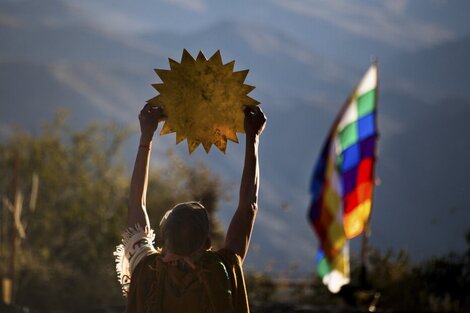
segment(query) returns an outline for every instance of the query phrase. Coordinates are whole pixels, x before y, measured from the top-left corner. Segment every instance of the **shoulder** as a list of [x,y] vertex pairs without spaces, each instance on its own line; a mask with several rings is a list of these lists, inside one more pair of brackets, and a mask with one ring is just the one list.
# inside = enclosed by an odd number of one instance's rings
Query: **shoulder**
[[137,274],[138,272],[155,271],[157,267],[158,262],[157,260],[161,258],[161,257],[160,253],[156,252],[155,252],[148,255],[144,256],[141,260],[137,265],[132,273],[133,276]]
[[227,266],[237,266],[241,267],[242,265],[242,261],[240,256],[230,249],[228,248],[223,248],[214,252],[215,253],[221,258],[226,265]]

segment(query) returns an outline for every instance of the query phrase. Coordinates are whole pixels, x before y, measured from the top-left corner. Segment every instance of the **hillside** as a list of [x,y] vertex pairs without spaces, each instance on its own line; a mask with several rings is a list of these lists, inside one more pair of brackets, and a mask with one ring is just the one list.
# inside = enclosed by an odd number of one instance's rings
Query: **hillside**
[[[10,2],[0,4],[0,40],[6,43],[0,51],[0,134],[5,135],[6,124],[15,123],[36,131],[42,120],[50,118],[58,107],[68,107],[72,112],[72,126],[80,127],[92,120],[112,120],[119,123],[136,125],[136,115],[141,105],[156,92],[149,86],[157,80],[152,68],[168,68],[167,56],[179,61],[183,47],[194,53],[201,49],[209,56],[220,48],[225,62],[236,60],[235,69],[251,69],[246,82],[257,87],[252,94],[260,102],[269,119],[261,147],[261,208],[253,239],[253,249],[246,266],[261,269],[273,262],[275,272],[296,264],[300,271],[312,271],[316,240],[305,219],[309,199],[308,188],[311,172],[326,134],[336,113],[365,70],[351,65],[346,59],[339,62],[327,53],[311,49],[310,45],[278,30],[235,20],[222,21],[192,33],[156,32],[138,36],[110,33],[84,19],[81,11],[63,1],[46,0],[30,16],[34,1]],[[470,114],[468,107],[470,96],[466,90],[464,78],[470,63],[464,58],[469,44],[466,37],[439,46],[397,56],[380,63],[381,83],[379,118],[381,134],[378,174],[382,182],[376,193],[372,242],[383,249],[409,247],[412,258],[419,259],[463,248],[462,233],[469,213],[461,208],[470,204],[470,196],[461,190],[469,173],[464,161],[470,158],[469,142],[466,138],[465,126]],[[240,144],[229,144],[226,156],[214,151],[207,155],[200,149],[189,158],[184,142],[175,148],[179,155],[190,162],[202,161],[227,181],[233,199],[221,209],[221,218],[226,225],[234,209],[242,163],[243,135]],[[162,164],[166,147],[173,147],[174,135],[161,138],[156,163]],[[427,92],[438,90],[438,96],[423,97]],[[357,243],[353,242],[353,252],[357,251]],[[129,159],[134,152],[128,151]]]
[[470,62],[468,58],[470,54],[470,36],[467,35],[461,38],[411,53],[401,54],[386,60],[383,65],[388,71],[385,75],[391,79],[387,82],[390,86],[404,93],[417,95],[423,100],[428,101],[439,100],[448,96],[467,99],[470,98],[470,91],[468,79],[470,71]]

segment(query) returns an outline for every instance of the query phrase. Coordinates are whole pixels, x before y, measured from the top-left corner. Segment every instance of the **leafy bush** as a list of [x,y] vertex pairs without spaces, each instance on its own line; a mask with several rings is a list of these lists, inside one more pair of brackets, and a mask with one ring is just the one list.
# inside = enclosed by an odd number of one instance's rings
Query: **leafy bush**
[[[0,144],[0,197],[12,200],[12,188],[19,190],[25,195],[29,195],[32,174],[36,173],[39,178],[37,205],[34,211],[23,210],[22,221],[27,224],[26,237],[17,247],[14,281],[16,303],[43,310],[79,310],[92,306],[124,303],[116,278],[114,261],[112,254],[121,237],[125,224],[130,177],[121,154],[122,147],[130,132],[113,125],[92,125],[81,131],[68,129],[65,116],[59,115],[54,121],[46,125],[43,132],[36,137],[18,129],[14,135]],[[213,242],[220,245],[223,235],[215,215],[221,192],[221,181],[203,166],[189,167],[172,155],[167,167],[151,172],[148,199],[149,214],[153,223],[157,224],[164,212],[179,202],[191,200],[201,201],[207,208],[211,218]],[[0,263],[0,276],[11,276],[8,266],[12,250],[10,236],[14,220],[4,205],[1,212]]]

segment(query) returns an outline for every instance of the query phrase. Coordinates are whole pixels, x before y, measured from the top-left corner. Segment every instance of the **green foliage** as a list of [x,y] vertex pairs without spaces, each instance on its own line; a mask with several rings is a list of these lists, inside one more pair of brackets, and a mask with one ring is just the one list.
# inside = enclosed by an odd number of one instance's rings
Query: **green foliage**
[[446,256],[429,260],[425,262],[420,266],[413,269],[412,275],[418,280],[422,282],[422,292],[426,295],[427,301],[425,305],[434,311],[447,312],[458,312],[456,311],[467,312],[470,308],[470,243],[467,233],[467,238],[468,248],[466,254],[461,254],[451,253]]
[[[16,261],[15,300],[19,304],[45,310],[79,310],[92,306],[124,303],[116,278],[115,266],[112,254],[121,237],[125,224],[130,177],[121,154],[122,146],[130,131],[111,125],[91,125],[80,132],[67,128],[66,117],[59,115],[54,121],[46,125],[42,134],[36,137],[18,129],[10,139],[0,143],[0,196],[11,199],[12,185],[16,185],[27,196],[30,189],[32,172],[39,175],[39,187],[37,205],[35,212],[24,212],[23,220],[28,222],[27,236],[20,247]],[[219,245],[222,239],[222,231],[215,218],[222,183],[204,167],[191,168],[172,155],[166,167],[152,172],[150,176],[148,203],[150,218],[156,226],[165,211],[179,202],[199,199],[207,208],[211,216],[213,241]],[[9,248],[8,236],[4,234],[1,238],[0,275],[9,275],[7,265]],[[1,220],[2,231],[11,226],[11,218],[5,218]],[[9,216],[7,210],[2,208],[2,217]]]
[[[420,310],[419,291],[419,287],[414,279],[410,275],[411,267],[407,253],[403,250],[396,254],[390,250],[383,254],[374,249],[370,249],[367,270],[367,282],[370,288],[379,291],[381,294],[379,305],[388,308],[392,308],[396,310]],[[358,277],[360,269],[358,265],[353,271],[354,277]]]
[[[451,253],[446,256],[433,258],[415,265],[410,264],[407,254],[403,250],[396,255],[390,251],[382,255],[378,250],[371,250],[369,257],[368,277],[369,287],[380,292],[381,296],[379,303],[379,307],[401,311],[430,312],[467,312],[470,307],[470,242],[468,239],[469,247],[467,253],[459,254]],[[358,275],[359,267],[355,266],[352,273],[353,279]]]
[[[278,292],[273,296],[265,297],[269,301],[278,301],[283,289],[292,292],[287,302],[299,305],[305,305],[314,307],[323,306],[343,307],[348,304],[351,310],[366,311],[371,304],[376,302],[375,296],[380,294],[377,305],[378,309],[394,312],[470,312],[470,230],[466,235],[468,246],[467,251],[461,254],[451,253],[445,256],[435,258],[413,265],[409,260],[408,254],[404,251],[396,253],[390,250],[384,253],[370,247],[367,262],[367,278],[365,283],[361,283],[361,264],[357,258],[352,258],[351,265],[351,284],[347,285],[339,294],[331,294],[316,275],[304,282],[300,281],[283,286],[282,282],[274,281],[274,289]],[[249,275],[247,279],[249,286],[255,284],[249,280],[261,275]],[[281,302],[286,302],[284,298]]]
[[321,306],[342,305],[342,301],[335,295],[329,292],[327,288],[323,283],[321,278],[317,275],[313,274],[309,279],[305,289],[301,292],[304,296],[300,298],[300,303],[304,304],[303,303],[315,306]]
[[125,214],[128,183],[118,152],[128,133],[116,127],[92,125],[82,131],[75,132],[67,128],[65,116],[58,116],[54,121],[46,126],[43,134],[36,138],[22,131],[17,131],[14,136],[0,146],[1,172],[6,174],[1,177],[0,192],[3,197],[10,197],[12,179],[22,192],[27,195],[32,173],[38,173],[39,183],[37,209],[33,212],[24,212],[23,220],[28,220],[27,236],[18,254],[15,279],[16,302],[46,309],[73,306],[117,300],[117,292],[102,292],[102,290],[116,290],[113,278],[112,250],[119,240]]
[[266,304],[273,300],[278,286],[277,284],[268,274],[252,272],[248,272],[246,275],[246,286],[250,301],[251,302],[259,304]]

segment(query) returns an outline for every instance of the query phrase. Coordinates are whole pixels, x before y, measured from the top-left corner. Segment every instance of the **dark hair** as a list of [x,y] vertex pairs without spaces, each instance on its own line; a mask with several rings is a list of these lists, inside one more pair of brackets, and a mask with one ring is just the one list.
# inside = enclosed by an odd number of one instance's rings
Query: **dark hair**
[[202,248],[205,244],[209,235],[210,229],[208,215],[206,210],[203,205],[198,202],[193,201],[178,204],[173,208],[167,212],[160,222],[160,234],[163,244],[163,250],[168,250],[178,255],[185,256],[189,256]]

